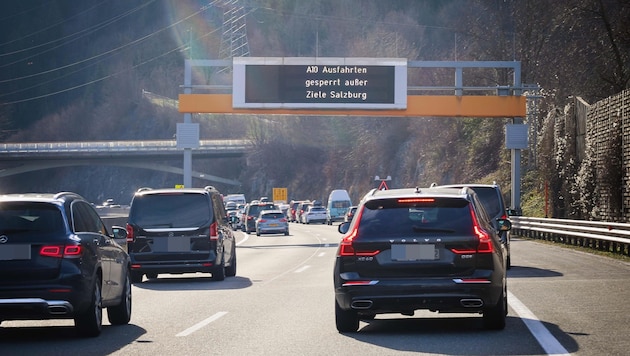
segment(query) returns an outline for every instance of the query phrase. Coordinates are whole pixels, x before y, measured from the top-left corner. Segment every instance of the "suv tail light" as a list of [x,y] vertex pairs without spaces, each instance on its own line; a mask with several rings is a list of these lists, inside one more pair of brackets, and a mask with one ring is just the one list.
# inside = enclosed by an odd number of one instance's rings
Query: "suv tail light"
[[478,239],[478,244],[476,249],[460,249],[452,248],[451,251],[457,254],[464,254],[487,253],[492,253],[494,248],[491,237],[488,232],[481,228],[479,224],[476,216],[471,206],[470,211],[473,223],[473,230]]
[[362,250],[356,251],[353,245],[354,240],[357,236],[358,232],[358,228],[361,216],[361,213],[357,213],[357,222],[354,227],[341,241],[338,249],[337,256],[374,256],[381,252],[379,250]]
[[131,224],[126,224],[126,230],[127,234],[126,239],[127,242],[133,242],[135,237],[134,232],[133,226],[129,225]]
[[46,246],[41,246],[39,254],[44,257],[65,258],[76,258],[81,256],[82,249],[81,245],[50,245]]
[[210,240],[218,240],[219,236],[218,235],[218,224],[215,220],[210,226],[209,230],[209,234]]

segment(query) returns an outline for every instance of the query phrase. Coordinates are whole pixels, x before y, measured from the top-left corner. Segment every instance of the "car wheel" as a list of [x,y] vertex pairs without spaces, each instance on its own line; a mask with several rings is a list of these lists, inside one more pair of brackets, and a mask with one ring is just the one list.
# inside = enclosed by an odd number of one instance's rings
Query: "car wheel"
[[257,236],[260,236],[261,234],[259,230],[257,230],[256,233]]
[[90,303],[88,308],[83,312],[77,315],[74,320],[76,329],[79,335],[87,337],[95,337],[101,334],[102,328],[102,304],[101,283],[101,279],[97,276],[92,290]]
[[226,275],[225,266],[224,260],[222,258],[222,262],[219,265],[215,266],[214,270],[210,273],[212,273],[211,279],[214,281],[222,281],[224,280]]
[[112,325],[121,325],[128,324],[130,320],[131,314],[132,304],[131,283],[129,273],[126,273],[124,285],[121,297],[121,301],[119,305],[110,307],[107,308],[108,319]]
[[285,236],[288,236],[289,234],[289,230],[287,229],[284,233]]
[[142,283],[143,277],[143,273],[132,271],[131,274],[131,282],[135,284],[138,283]]
[[507,296],[504,288],[503,287],[501,296],[499,300],[495,306],[483,310],[483,322],[484,328],[492,330],[500,330],[504,329],[506,324],[507,304]]
[[225,275],[228,277],[234,277],[236,274],[237,260],[236,256],[235,249],[233,249],[232,254],[231,262],[229,266],[225,268]]
[[351,310],[343,310],[335,300],[335,317],[336,327],[339,332],[357,332],[359,325],[359,319],[358,315],[355,311]]

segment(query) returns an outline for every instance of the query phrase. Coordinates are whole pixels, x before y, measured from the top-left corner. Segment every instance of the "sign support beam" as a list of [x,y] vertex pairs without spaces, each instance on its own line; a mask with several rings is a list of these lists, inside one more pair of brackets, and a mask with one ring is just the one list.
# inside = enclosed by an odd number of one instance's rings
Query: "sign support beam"
[[232,94],[179,94],[179,112],[186,113],[245,114],[274,115],[337,116],[369,116],[392,117],[497,117],[501,118],[526,116],[526,97],[520,96],[451,96],[407,95],[407,109],[403,110],[392,109],[372,110],[346,109],[348,110],[332,109],[237,109],[232,107]]

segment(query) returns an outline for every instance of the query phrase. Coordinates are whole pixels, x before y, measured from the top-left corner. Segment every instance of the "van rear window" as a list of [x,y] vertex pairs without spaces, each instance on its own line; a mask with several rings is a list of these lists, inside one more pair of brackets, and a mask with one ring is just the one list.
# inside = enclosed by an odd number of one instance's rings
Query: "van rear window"
[[209,197],[203,194],[191,193],[182,193],[178,194],[150,194],[135,196],[130,210],[129,221],[133,224],[143,228],[177,228],[200,227],[209,224],[213,216]]

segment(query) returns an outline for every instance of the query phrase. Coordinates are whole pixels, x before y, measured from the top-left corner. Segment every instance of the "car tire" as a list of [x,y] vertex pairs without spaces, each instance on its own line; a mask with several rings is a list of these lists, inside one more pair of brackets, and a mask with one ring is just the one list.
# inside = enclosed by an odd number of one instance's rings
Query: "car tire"
[[225,276],[229,277],[233,277],[236,275],[237,263],[237,259],[235,251],[233,248],[231,262],[229,266],[225,268]]
[[256,233],[257,236],[260,236],[261,235],[260,231],[257,230]]
[[343,310],[338,304],[335,300],[335,317],[336,327],[338,331],[342,333],[349,332],[356,332],[359,327],[359,319],[358,315],[355,311],[351,310]]
[[102,305],[101,282],[100,277],[96,277],[91,293],[89,307],[84,311],[76,316],[74,320],[76,330],[80,336],[89,337],[95,337],[101,334],[102,328]]
[[222,281],[224,280],[226,275],[225,266],[224,260],[222,258],[222,262],[219,265],[215,266],[214,270],[210,273],[212,274],[211,279],[214,281]]
[[287,229],[284,233],[285,236],[289,236],[289,230]]
[[107,308],[108,319],[112,325],[124,325],[129,323],[131,316],[132,304],[131,283],[129,275],[129,272],[127,272],[121,297],[121,301],[119,305],[113,306]]
[[499,300],[495,306],[483,310],[483,325],[485,329],[494,330],[503,330],[506,324],[507,306],[507,297],[506,292],[504,287]]
[[131,274],[131,282],[135,284],[140,283],[142,283],[143,277],[143,273],[132,271]]

